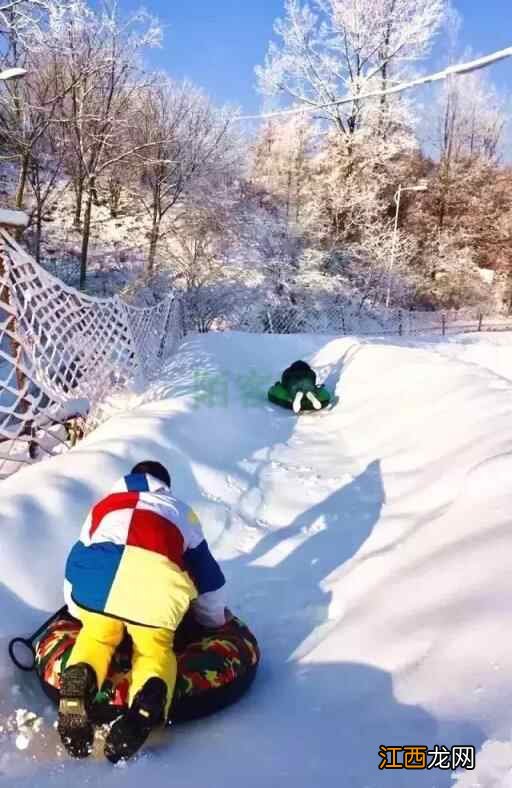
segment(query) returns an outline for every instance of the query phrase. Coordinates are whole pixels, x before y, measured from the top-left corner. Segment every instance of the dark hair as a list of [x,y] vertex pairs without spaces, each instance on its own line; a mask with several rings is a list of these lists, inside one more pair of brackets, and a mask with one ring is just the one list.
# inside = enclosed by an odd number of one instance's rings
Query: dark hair
[[169,487],[171,486],[171,479],[168,471],[163,465],[155,461],[143,461],[134,466],[130,474],[147,474],[156,478]]

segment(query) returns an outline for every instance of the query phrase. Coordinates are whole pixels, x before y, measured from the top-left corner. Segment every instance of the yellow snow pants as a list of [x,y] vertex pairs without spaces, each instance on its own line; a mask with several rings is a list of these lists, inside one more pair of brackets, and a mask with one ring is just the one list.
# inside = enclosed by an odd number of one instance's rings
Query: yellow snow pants
[[137,693],[149,678],[160,677],[167,685],[166,717],[171,703],[175,687],[177,671],[177,662],[173,648],[174,632],[163,628],[156,628],[128,623],[105,615],[78,608],[82,626],[66,667],[80,663],[87,663],[95,671],[99,689],[105,680],[114,651],[123,639],[125,626],[133,642],[132,672],[129,699],[130,706]]

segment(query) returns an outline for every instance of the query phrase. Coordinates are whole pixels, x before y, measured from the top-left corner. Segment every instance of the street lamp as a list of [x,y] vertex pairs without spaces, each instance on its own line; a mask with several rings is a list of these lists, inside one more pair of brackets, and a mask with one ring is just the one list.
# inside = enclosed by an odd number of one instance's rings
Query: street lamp
[[398,231],[398,223],[400,206],[401,194],[404,191],[412,191],[423,192],[427,190],[427,185],[425,181],[420,181],[416,186],[404,187],[400,185],[394,196],[394,200],[396,205],[396,210],[394,228],[392,248],[388,277],[388,284],[386,302],[386,309],[388,309],[390,300],[392,271],[394,264],[396,250]]
[[0,81],[6,81],[15,80],[23,77],[27,75],[27,70],[23,68],[10,68],[0,72]]

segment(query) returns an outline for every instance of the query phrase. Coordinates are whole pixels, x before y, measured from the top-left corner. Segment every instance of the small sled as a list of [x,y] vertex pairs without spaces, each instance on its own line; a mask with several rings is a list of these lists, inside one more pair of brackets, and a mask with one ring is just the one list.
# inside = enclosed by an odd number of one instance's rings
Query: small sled
[[[284,408],[293,410],[293,402],[294,398],[279,380],[268,390],[268,397],[269,401]],[[322,385],[314,387],[313,393],[321,406],[320,410],[325,409],[331,402],[332,397],[329,391]],[[310,400],[304,395],[301,404],[301,408],[300,412],[311,411],[316,410]]]

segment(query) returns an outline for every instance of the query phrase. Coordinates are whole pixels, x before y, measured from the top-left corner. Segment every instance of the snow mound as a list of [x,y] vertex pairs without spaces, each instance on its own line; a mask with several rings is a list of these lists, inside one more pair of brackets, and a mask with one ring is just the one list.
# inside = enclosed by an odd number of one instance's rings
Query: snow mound
[[477,755],[476,767],[474,771],[458,774],[454,783],[454,788],[512,788],[512,742],[487,740]]
[[[298,335],[278,336],[231,333],[188,337],[159,380],[135,400],[118,400],[119,412],[68,454],[23,471],[0,485],[1,540],[0,638],[28,632],[62,603],[61,582],[65,558],[90,505],[136,462],[151,456],[169,465],[175,491],[198,511],[214,552],[221,560],[229,583],[230,607],[250,624],[262,645],[263,663],[253,691],[238,706],[216,717],[157,735],[140,758],[122,772],[123,788],[150,781],[154,788],[166,785],[236,787],[332,785],[335,780],[353,788],[453,786],[505,787],[509,766],[511,722],[512,641],[507,624],[512,598],[510,507],[512,466],[512,368],[505,359],[510,335],[473,339],[469,358],[466,339],[395,341]],[[33,677],[20,676],[3,657],[0,668],[0,783],[45,788],[84,780],[88,787],[118,785],[121,773],[99,759],[77,764],[61,754],[54,729],[55,712],[48,708]],[[290,362],[301,358],[311,363],[336,396],[330,409],[297,417],[268,403],[265,392]],[[473,746],[478,750],[475,772],[379,770],[379,746]],[[28,710],[29,717],[16,721],[16,709]]]

